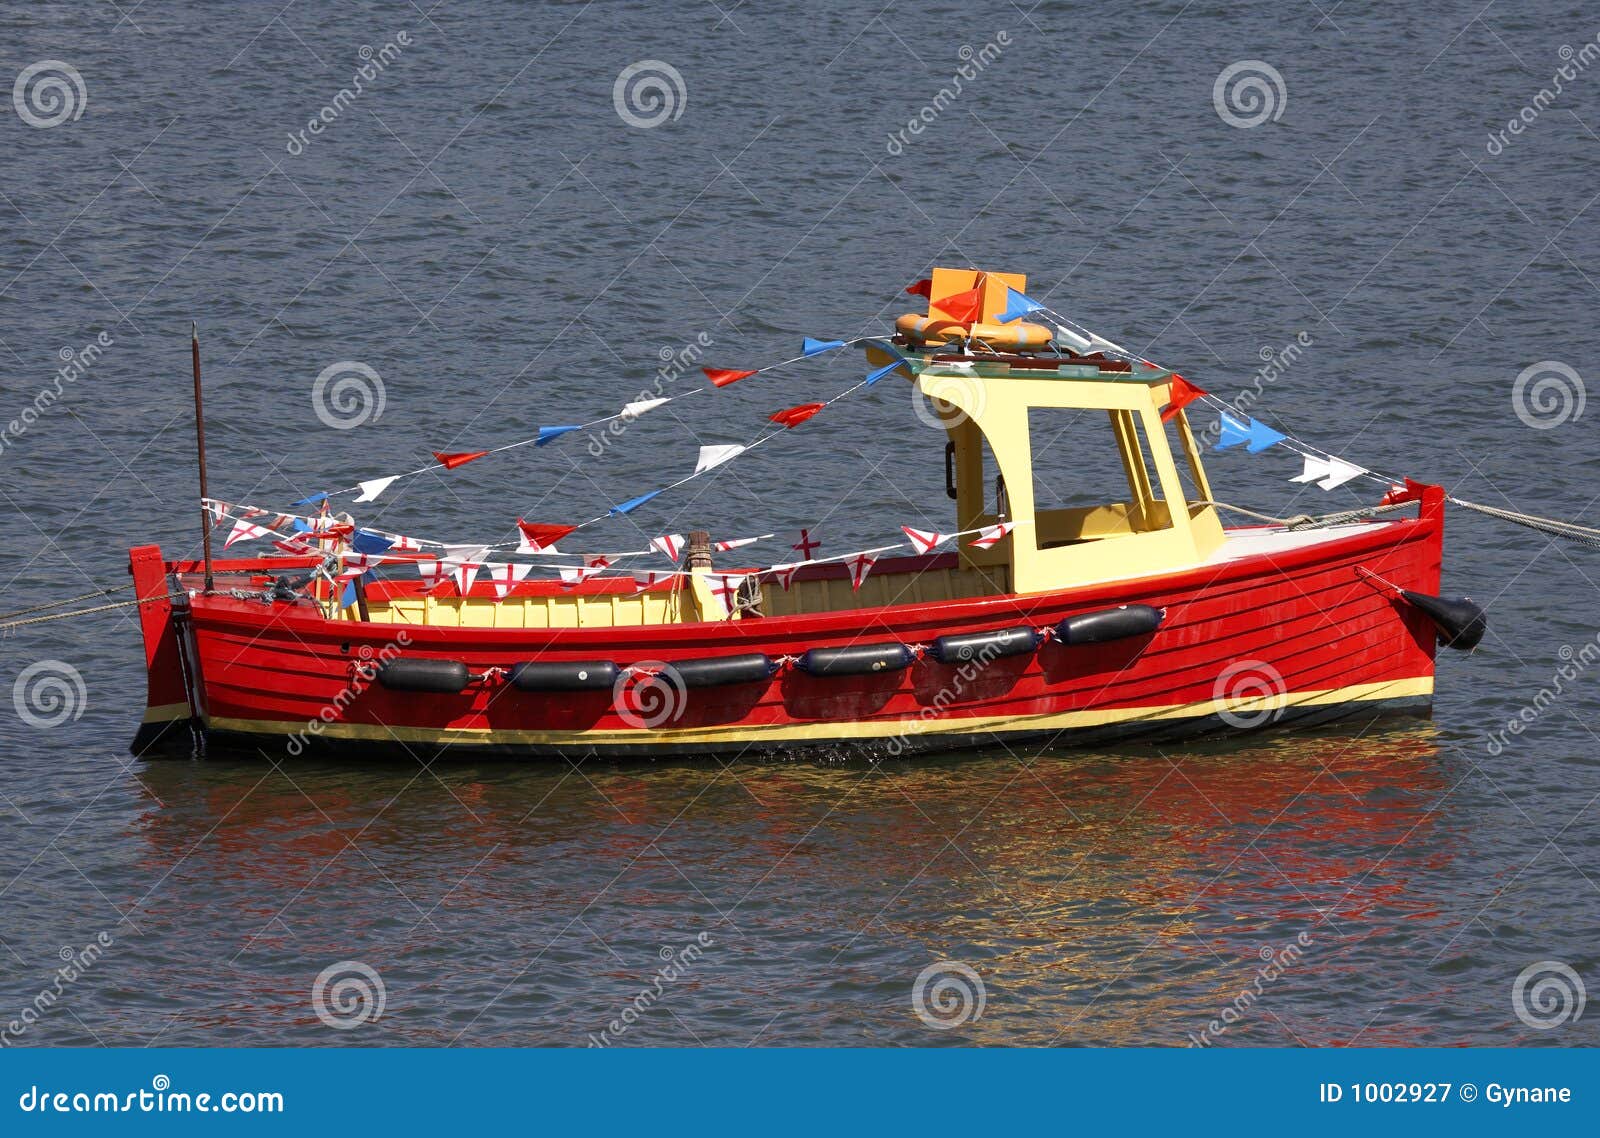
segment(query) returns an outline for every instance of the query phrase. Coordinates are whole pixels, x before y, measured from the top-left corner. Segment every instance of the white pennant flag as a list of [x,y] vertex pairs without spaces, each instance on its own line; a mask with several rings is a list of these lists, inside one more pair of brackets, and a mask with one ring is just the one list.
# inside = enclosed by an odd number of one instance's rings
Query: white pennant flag
[[462,597],[468,596],[470,589],[480,570],[484,567],[484,563],[473,561],[461,561],[453,559],[448,559],[444,562],[451,572],[451,576],[455,583]]
[[219,500],[209,499],[202,499],[204,507],[211,517],[213,525],[219,525],[227,514],[228,504]]
[[730,460],[747,449],[742,445],[727,445],[701,446],[694,473],[698,474],[716,467]]
[[908,536],[919,553],[926,554],[950,539],[953,535],[944,534],[936,532],[922,531],[906,526],[902,526],[902,531]]
[[582,567],[584,568],[563,567],[558,570],[564,588],[572,588],[599,572],[596,568]]
[[619,413],[619,417],[626,421],[630,421],[645,413],[670,401],[670,398],[664,397],[643,400],[627,403]]
[[1288,480],[1295,483],[1308,483],[1326,477],[1330,473],[1331,467],[1329,462],[1311,455],[1303,455],[1304,465],[1302,473],[1292,477]]
[[1333,489],[1367,472],[1364,468],[1333,457],[1330,461],[1328,475],[1318,483],[1319,487],[1325,491]]
[[736,609],[738,594],[748,574],[714,574],[711,579],[718,582],[712,591],[722,605],[724,618],[731,616]]
[[988,549],[997,543],[1014,529],[1014,523],[1005,522],[980,529],[979,536],[969,543],[971,548]]
[[849,559],[846,563],[849,567],[853,590],[859,591],[877,558],[877,554],[860,553]]
[[415,563],[420,576],[424,583],[424,592],[431,591],[452,578],[452,568],[443,561],[435,559],[420,559]]
[[716,541],[714,550],[724,552],[753,544],[761,540],[760,536],[751,538]]
[[651,539],[650,548],[663,554],[674,562],[680,560],[684,538],[682,534],[667,534]]
[[659,584],[672,580],[677,576],[675,572],[657,572],[653,571],[640,574],[633,574],[633,580],[636,592],[641,592],[650,589]]
[[584,568],[596,572],[612,567],[613,562],[612,558],[606,555],[585,555],[584,560]]
[[484,566],[488,577],[495,590],[498,599],[504,600],[516,584],[528,576],[533,566],[520,563],[493,563]]
[[798,563],[772,566],[768,571],[784,591],[788,591],[793,583],[796,574],[802,566]]
[[237,522],[224,544],[224,550],[239,541],[251,540],[264,536],[270,532],[267,527],[253,524],[242,520]]
[[354,499],[354,503],[360,503],[373,501],[395,481],[401,476],[395,475],[366,481],[358,483],[361,494]]
[[487,547],[475,545],[446,544],[442,546],[445,554],[445,560],[461,562],[481,562],[487,555],[489,551]]

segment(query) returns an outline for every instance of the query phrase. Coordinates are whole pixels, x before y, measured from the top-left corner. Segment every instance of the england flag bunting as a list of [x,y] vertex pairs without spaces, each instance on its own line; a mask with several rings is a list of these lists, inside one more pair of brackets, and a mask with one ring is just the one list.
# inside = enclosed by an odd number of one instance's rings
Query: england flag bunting
[[377,556],[347,553],[342,556],[342,568],[335,578],[340,581],[349,581],[362,576],[382,563],[384,559]]
[[211,517],[213,525],[220,525],[230,508],[228,504],[219,500],[204,499],[203,504],[206,511]]
[[821,542],[811,537],[808,529],[801,529],[799,542],[791,546],[793,550],[800,553],[805,560],[813,560],[813,551],[821,548]]
[[738,548],[753,544],[762,539],[758,537],[743,539],[737,539],[718,541],[715,544],[715,550],[721,552],[726,552]]
[[798,571],[802,566],[798,563],[773,566],[767,571],[785,592],[789,590]]
[[494,588],[498,599],[504,600],[516,584],[526,578],[533,566],[516,563],[497,563],[486,565],[487,575]]
[[952,535],[928,531],[922,531],[906,526],[901,526],[902,531],[908,536],[919,553],[924,554],[929,553],[938,546],[951,539]]
[[613,560],[605,555],[585,555],[584,560],[584,568],[596,572],[609,568],[613,565]]
[[429,592],[453,578],[452,567],[447,562],[437,559],[419,559],[415,563],[424,587],[424,592]]
[[485,567],[484,563],[473,561],[463,561],[451,559],[445,562],[451,571],[451,577],[462,597],[468,596],[470,589],[480,570]]
[[251,540],[264,536],[270,532],[267,527],[254,524],[242,520],[237,522],[224,544],[225,549],[240,541]]
[[651,539],[650,544],[651,549],[661,553],[674,562],[680,561],[684,539],[684,534],[667,534]]
[[877,554],[859,553],[844,563],[849,567],[853,590],[859,591],[877,558]]
[[636,592],[642,592],[650,589],[659,584],[675,579],[677,575],[675,572],[651,572],[632,575]]
[[304,555],[316,552],[313,546],[299,538],[288,538],[271,542],[273,546],[281,551],[295,555]]
[[724,608],[724,617],[731,616],[736,609],[738,594],[748,574],[713,574],[712,578],[716,583],[712,591]]
[[979,536],[969,543],[971,548],[988,549],[997,543],[1014,529],[1014,523],[1004,522],[992,526],[984,527],[979,531]]

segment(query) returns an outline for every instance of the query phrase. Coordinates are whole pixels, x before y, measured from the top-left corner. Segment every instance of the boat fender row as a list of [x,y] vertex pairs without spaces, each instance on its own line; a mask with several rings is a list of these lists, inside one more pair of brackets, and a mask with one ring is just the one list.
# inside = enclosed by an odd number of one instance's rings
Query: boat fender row
[[[917,660],[917,649],[896,641],[811,649],[794,659],[796,668],[818,677],[865,675],[905,670]],[[510,683],[521,691],[570,692],[611,689],[624,670],[610,660],[586,661],[531,661],[514,664],[509,671]],[[1065,644],[1093,644],[1149,634],[1159,628],[1164,610],[1137,604],[1071,616],[1054,626],[1053,638]],[[1024,654],[1036,649],[1044,637],[1032,627],[1018,626],[991,631],[938,637],[927,650],[941,664],[956,665]],[[780,663],[764,653],[672,661],[661,672],[685,688],[713,687],[767,680],[779,670]],[[377,673],[381,685],[392,691],[455,694],[463,691],[473,676],[463,662],[401,657],[384,663]],[[1468,602],[1453,602],[1419,596],[1414,602],[1441,625],[1441,642],[1445,642],[1444,620],[1454,619],[1451,646],[1472,647],[1483,635],[1483,611]],[[1444,606],[1438,615],[1423,602]]]
[[1054,638],[1064,644],[1095,644],[1153,633],[1160,626],[1165,611],[1140,603],[1081,614],[1063,619],[1055,627]]
[[910,666],[917,657],[912,648],[897,642],[864,644],[833,648],[813,648],[801,655],[795,663],[798,668],[813,676],[842,676],[871,674],[902,670]]

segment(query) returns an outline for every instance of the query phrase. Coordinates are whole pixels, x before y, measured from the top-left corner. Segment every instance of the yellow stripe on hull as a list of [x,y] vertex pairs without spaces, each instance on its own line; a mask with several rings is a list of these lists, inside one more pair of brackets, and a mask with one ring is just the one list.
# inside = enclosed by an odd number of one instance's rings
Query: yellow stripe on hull
[[319,732],[308,731],[305,723],[212,717],[205,722],[209,730],[248,734],[286,736],[300,733],[332,740],[503,747],[648,747],[681,748],[692,745],[845,742],[945,735],[1019,734],[1204,718],[1227,712],[1241,717],[1306,708],[1329,707],[1341,704],[1413,700],[1433,694],[1434,678],[1429,676],[1252,699],[1212,700],[1177,705],[1092,709],[1040,714],[921,719],[832,721],[763,725],[741,724],[712,727],[569,731],[397,727],[347,723],[322,724]]

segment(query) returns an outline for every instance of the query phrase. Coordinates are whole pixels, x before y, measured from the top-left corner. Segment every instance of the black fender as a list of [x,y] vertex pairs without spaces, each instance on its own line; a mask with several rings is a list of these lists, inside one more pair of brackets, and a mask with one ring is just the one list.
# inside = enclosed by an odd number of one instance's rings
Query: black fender
[[966,664],[978,659],[992,659],[1030,653],[1036,648],[1041,638],[1033,628],[1023,626],[997,630],[942,636],[936,639],[930,649],[930,654],[940,663],[950,665]]
[[797,667],[813,676],[841,676],[871,674],[905,669],[914,662],[915,653],[904,644],[894,642],[852,645],[834,648],[814,648],[805,652],[797,662]]
[[465,663],[453,661],[402,657],[387,661],[379,666],[377,677],[380,684],[388,690],[404,692],[456,694],[464,690],[469,680],[469,673]]
[[621,671],[614,662],[606,660],[586,661],[533,661],[514,664],[510,670],[510,683],[521,691],[569,692],[612,689]]
[[1081,614],[1063,619],[1056,626],[1056,639],[1065,644],[1093,644],[1149,634],[1157,630],[1163,619],[1164,611],[1142,604],[1133,604]]

